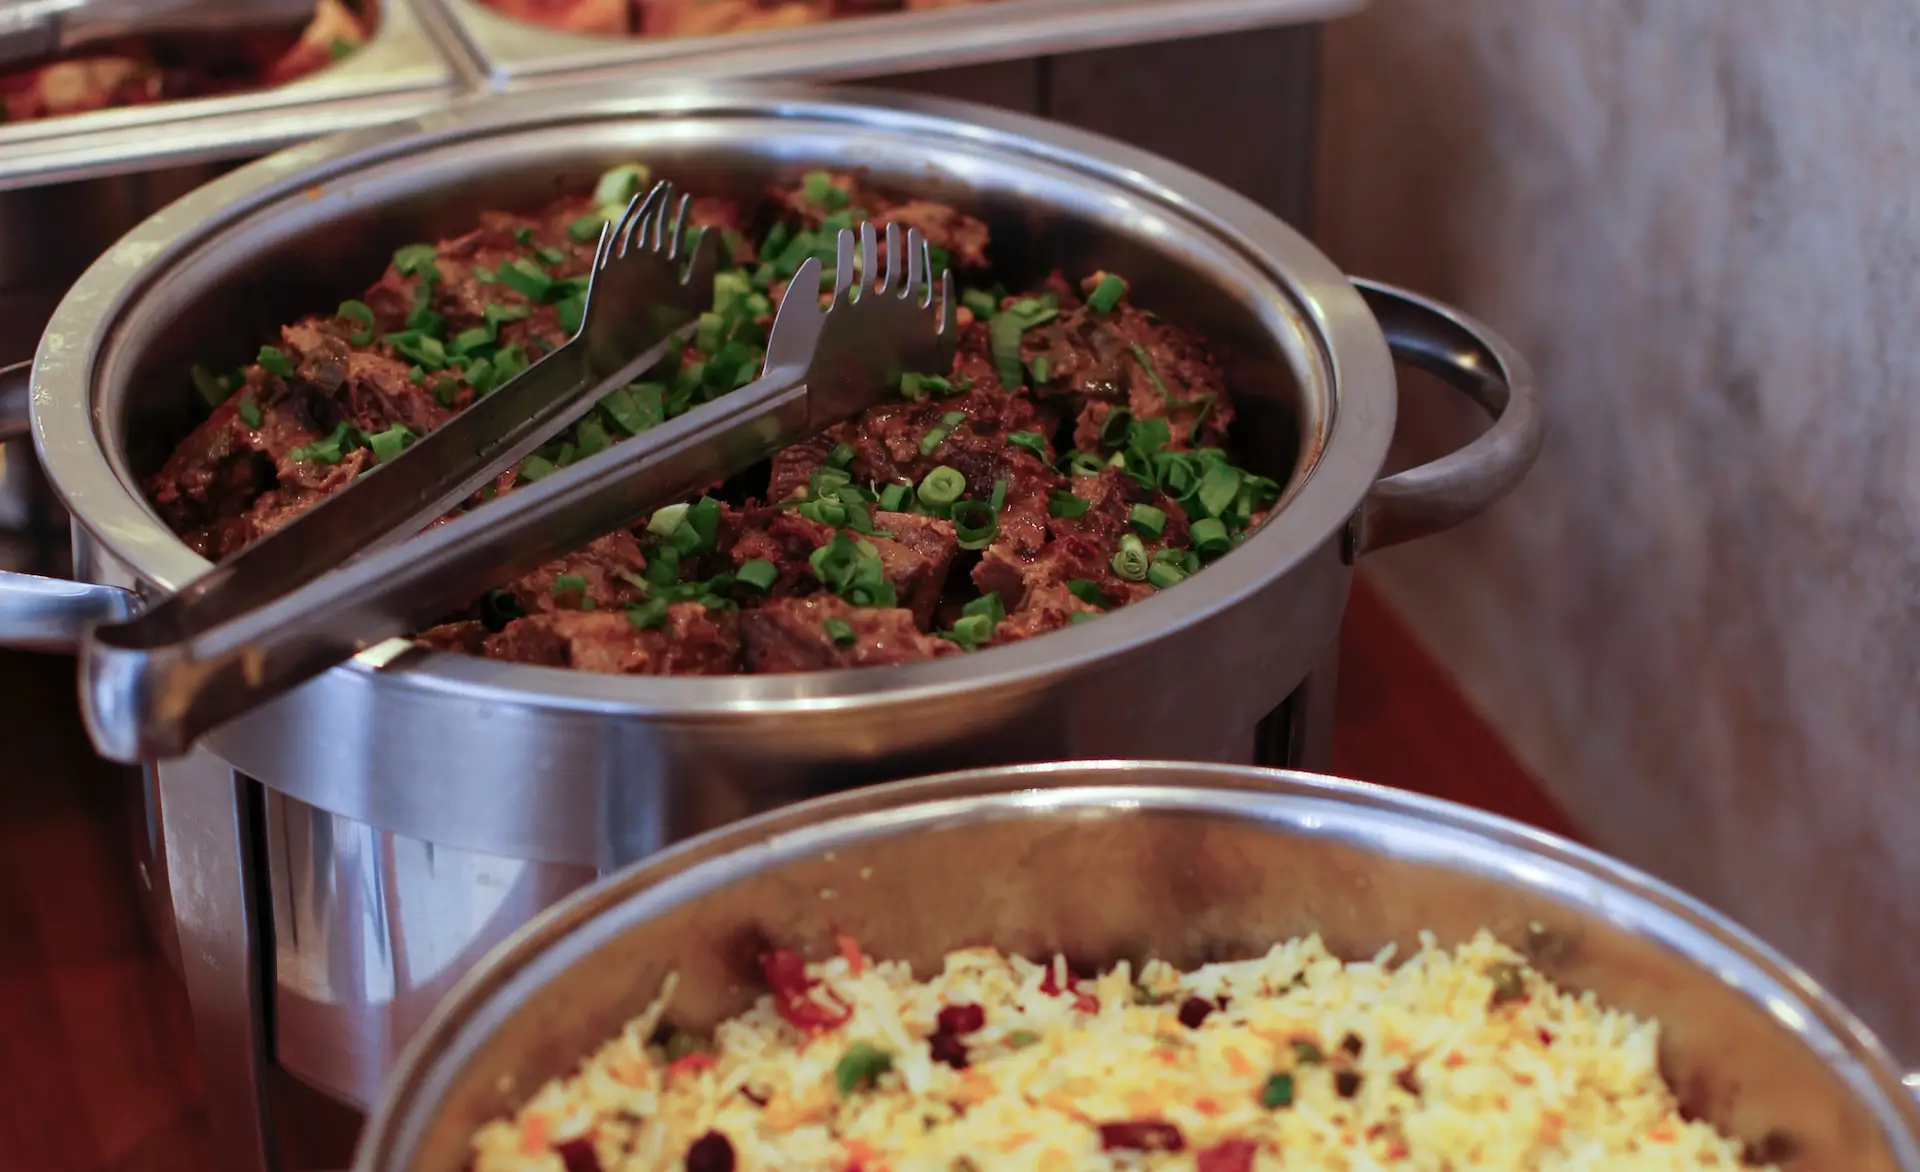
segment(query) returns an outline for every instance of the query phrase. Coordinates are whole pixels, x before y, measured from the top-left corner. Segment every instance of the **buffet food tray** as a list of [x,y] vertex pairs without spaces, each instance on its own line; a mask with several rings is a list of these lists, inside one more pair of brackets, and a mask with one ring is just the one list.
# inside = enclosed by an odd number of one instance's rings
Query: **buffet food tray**
[[645,67],[645,77],[862,79],[1204,36],[1324,20],[1358,11],[1365,0],[996,0],[928,10],[868,15],[805,25],[704,36],[650,39],[581,34],[532,25],[488,9],[475,0],[415,0],[461,55],[460,66],[478,87],[503,88],[555,78],[603,78]]
[[0,125],[0,192],[256,156],[318,136],[413,116],[445,103],[456,92],[458,75],[409,0],[387,0],[379,9],[376,28],[367,43],[350,57],[309,76],[266,89],[87,112]]

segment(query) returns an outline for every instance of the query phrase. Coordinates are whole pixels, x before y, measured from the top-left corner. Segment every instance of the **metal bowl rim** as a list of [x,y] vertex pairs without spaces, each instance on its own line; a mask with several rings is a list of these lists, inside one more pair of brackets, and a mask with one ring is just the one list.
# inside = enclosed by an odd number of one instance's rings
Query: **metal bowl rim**
[[[1366,782],[1307,772],[1210,763],[1138,760],[1082,760],[962,770],[878,785],[797,803],[703,833],[593,882],[538,913],[461,978],[414,1034],[401,1056],[355,1150],[354,1172],[389,1168],[395,1144],[411,1144],[421,1124],[412,1105],[441,1093],[457,1076],[458,1060],[475,1042],[476,1019],[509,1012],[498,1002],[524,983],[528,968],[572,944],[584,955],[607,938],[606,921],[658,892],[669,907],[677,889],[711,890],[725,884],[700,881],[745,858],[754,874],[767,854],[790,858],[893,833],[876,822],[945,810],[946,825],[980,812],[1004,812],[1026,796],[1039,808],[1086,808],[1217,809],[1235,796],[1277,808],[1300,803],[1333,804],[1365,821],[1416,821],[1434,833],[1582,874],[1610,893],[1626,896],[1667,924],[1727,951],[1797,999],[1802,1024],[1777,1016],[1800,1038],[1821,1030],[1838,1042],[1883,1101],[1868,1105],[1883,1124],[1896,1120],[1906,1131],[1888,1138],[1904,1144],[1909,1167],[1920,1167],[1920,1109],[1897,1063],[1871,1030],[1800,967],[1744,927],[1688,894],[1611,856],[1508,818],[1441,799]],[[1703,948],[1674,946],[1696,966]],[[1836,1070],[1857,1091],[1860,1081]]]
[[1286,573],[1346,526],[1384,463],[1397,408],[1393,368],[1380,327],[1343,273],[1299,234],[1247,199],[1187,169],[1116,141],[1035,118],[967,103],[873,90],[769,83],[658,86],[600,83],[544,91],[481,96],[416,119],[303,144],[251,164],[190,193],[136,227],[89,268],[55,310],[35,358],[32,411],[36,447],[68,509],[113,558],[162,591],[176,590],[211,566],[160,523],[137,488],[121,481],[108,457],[93,389],[117,323],[143,302],[143,284],[221,228],[315,186],[350,178],[354,170],[428,147],[585,121],[742,116],[815,118],[947,139],[962,147],[1037,157],[1184,217],[1260,265],[1307,325],[1332,400],[1323,443],[1294,495],[1244,546],[1166,598],[1152,597],[1087,624],[982,652],[895,667],[727,677],[622,677],[499,662],[456,654],[378,648],[332,672],[379,673],[371,685],[503,703],[537,702],[547,710],[719,720],[941,699],[982,688],[1031,687],[1153,642],[1237,604]]

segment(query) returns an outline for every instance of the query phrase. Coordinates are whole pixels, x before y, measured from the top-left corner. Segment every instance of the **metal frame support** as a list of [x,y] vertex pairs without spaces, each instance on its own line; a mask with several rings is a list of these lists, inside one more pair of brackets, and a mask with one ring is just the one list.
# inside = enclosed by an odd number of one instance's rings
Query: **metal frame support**
[[254,834],[252,782],[201,749],[188,758],[158,766],[162,824],[182,965],[215,1143],[224,1172],[280,1172],[271,1111],[265,977],[261,941],[257,846]]

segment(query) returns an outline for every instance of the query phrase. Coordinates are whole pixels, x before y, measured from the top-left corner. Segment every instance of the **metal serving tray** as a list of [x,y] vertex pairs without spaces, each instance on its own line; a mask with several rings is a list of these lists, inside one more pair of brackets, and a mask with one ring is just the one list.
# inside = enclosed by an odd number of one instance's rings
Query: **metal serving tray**
[[[379,6],[375,34],[357,54],[320,72],[280,86],[251,92],[88,112],[0,126],[0,192],[257,156],[317,136],[416,115],[445,102],[454,91],[458,77],[408,0],[389,0]],[[13,284],[14,273],[0,258],[1,279]]]
[[859,79],[1312,22],[1349,14],[1364,6],[1364,0],[996,0],[961,7],[868,16],[792,28],[759,30],[718,36],[654,39],[596,36],[553,30],[506,17],[472,0],[415,0],[464,56],[460,66],[475,86],[508,87],[564,74],[571,78],[628,74],[642,64],[648,77]]

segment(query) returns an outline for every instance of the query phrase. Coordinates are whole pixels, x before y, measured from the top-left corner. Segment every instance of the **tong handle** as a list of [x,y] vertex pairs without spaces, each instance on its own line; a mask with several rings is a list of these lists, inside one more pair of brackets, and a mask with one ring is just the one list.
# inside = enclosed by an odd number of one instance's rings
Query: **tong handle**
[[105,757],[125,763],[179,757],[206,732],[386,639],[411,633],[471,600],[654,510],[745,469],[811,432],[804,363],[771,369],[759,380],[405,542],[361,558],[221,625],[151,648],[124,640],[128,626],[97,628],[82,651],[82,708],[94,745]]
[[590,411],[604,393],[634,380],[684,343],[688,328],[681,327],[607,378],[592,377],[584,341],[577,337],[540,359],[532,367],[418,440],[389,465],[378,467],[361,483],[326,498],[284,526],[259,539],[135,619],[117,628],[112,638],[120,646],[151,649],[187,638],[265,604],[350,561],[404,541],[449,512]]

